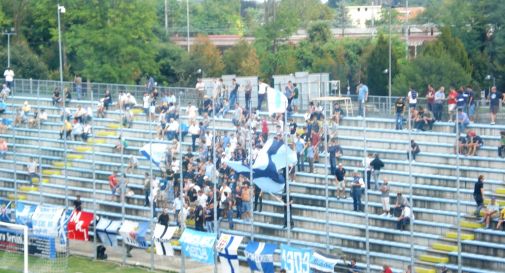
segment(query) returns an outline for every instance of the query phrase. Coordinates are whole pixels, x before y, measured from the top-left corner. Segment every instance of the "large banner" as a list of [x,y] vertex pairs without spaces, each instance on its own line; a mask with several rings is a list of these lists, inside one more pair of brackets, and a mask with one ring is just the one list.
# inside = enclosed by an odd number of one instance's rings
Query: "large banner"
[[125,244],[135,247],[140,248],[147,248],[148,246],[146,239],[146,234],[149,227],[149,222],[137,222],[125,220],[119,230],[119,233],[122,237]]
[[60,233],[60,228],[61,224],[60,221],[61,220],[64,209],[65,208],[53,206],[40,205],[42,206],[38,206],[32,216],[32,233],[38,235],[51,236],[58,236]]
[[332,273],[334,272],[334,268],[338,261],[337,259],[325,256],[316,252],[314,252],[311,259],[310,264],[310,269],[311,267],[313,273],[326,272]]
[[82,240],[87,241],[89,240],[88,236],[89,226],[92,221],[94,217],[93,213],[86,212],[74,210],[72,213],[68,222],[68,240]]
[[214,264],[214,244],[216,240],[215,234],[211,233],[202,232],[186,228],[180,238],[181,246],[184,254],[199,262],[210,264]]
[[155,245],[156,253],[157,255],[166,256],[174,256],[174,251],[170,241],[172,239],[173,235],[178,228],[178,227],[167,226],[159,224],[156,224],[153,234],[153,241]]
[[270,244],[262,242],[258,242],[250,241],[246,247],[245,251],[245,255],[250,268],[253,271],[257,271],[265,273],[274,273],[274,267],[273,260],[274,262],[273,256],[277,245],[273,244]]
[[33,205],[18,201],[16,203],[16,224],[25,225],[29,227],[30,228],[32,228],[32,217],[37,207],[36,205]]
[[0,221],[10,223],[11,221],[11,206],[12,202],[8,200],[0,199]]
[[239,246],[243,239],[242,236],[229,235],[223,233],[219,239],[216,245],[216,250],[218,253],[220,263],[221,273],[239,273],[240,271],[239,262],[237,252]]
[[282,244],[281,247],[281,268],[285,269],[287,273],[310,273],[310,263],[311,259],[312,251],[311,249],[305,249],[297,248]]
[[96,232],[102,243],[102,244],[106,246],[117,247],[118,243],[117,237],[119,232],[119,228],[121,227],[121,221],[113,221],[105,218],[101,218],[97,224],[96,228]]
[[[56,251],[55,238],[51,237],[34,235],[29,235],[29,243],[28,250],[30,255],[33,255],[38,257],[51,258],[51,259],[56,258]],[[23,231],[6,228],[0,228],[0,250],[3,251],[22,254],[24,250],[23,246],[24,242],[23,237]]]

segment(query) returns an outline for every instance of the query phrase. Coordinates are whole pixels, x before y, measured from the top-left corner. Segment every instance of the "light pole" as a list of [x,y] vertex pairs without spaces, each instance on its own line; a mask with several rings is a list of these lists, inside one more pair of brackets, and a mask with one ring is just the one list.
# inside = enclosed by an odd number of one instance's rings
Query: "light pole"
[[7,42],[8,40],[7,46],[8,58],[7,63],[7,67],[10,67],[10,36],[15,35],[16,35],[15,29],[13,26],[12,28],[4,30],[2,34],[7,36]]
[[190,36],[190,32],[189,28],[190,24],[189,13],[189,0],[186,0],[186,19],[187,23],[186,27],[187,33],[187,51],[189,54],[190,50],[190,42],[189,40]]
[[406,58],[408,61],[409,57],[409,24],[409,16],[410,12],[409,11],[409,7],[408,0],[404,0],[406,1],[405,8],[405,30],[406,48]]
[[392,103],[391,99],[392,93],[392,42],[391,31],[392,5],[392,0],[390,0],[388,25],[389,36],[388,40],[389,40],[388,54],[389,58],[388,75],[388,109],[391,110],[392,108]]
[[[63,75],[62,52],[61,29],[61,14],[65,13],[65,7],[58,4],[57,7],[58,31],[59,55],[59,62],[60,84],[60,90],[63,95],[63,109],[64,123],[67,119],[66,112],[66,96],[63,87]],[[67,136],[65,131],[64,146],[64,163],[65,181],[65,206],[68,210],[68,196],[67,165]]]
[[62,14],[66,12],[66,10],[64,6],[60,6],[59,3],[57,7],[58,9],[57,17],[58,21],[58,34],[59,54],[59,64],[60,84],[60,90],[63,91],[63,71],[62,52],[62,48],[61,29],[61,18],[60,14]]

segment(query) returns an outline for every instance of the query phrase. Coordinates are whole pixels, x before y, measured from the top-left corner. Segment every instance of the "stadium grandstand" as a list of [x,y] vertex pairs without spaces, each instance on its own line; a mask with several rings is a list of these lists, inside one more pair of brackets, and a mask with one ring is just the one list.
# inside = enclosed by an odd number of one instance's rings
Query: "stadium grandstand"
[[[505,174],[503,152],[505,124],[500,101],[495,124],[489,124],[489,101],[476,102],[474,116],[465,115],[471,102],[449,111],[444,99],[440,118],[434,115],[423,94],[405,93],[406,100],[368,96],[365,84],[357,87],[358,95],[323,92],[302,98],[303,86],[288,81],[275,83],[272,88],[258,81],[202,81],[193,88],[166,88],[150,84],[139,86],[87,83],[80,87],[78,100],[76,85],[70,82],[16,79],[10,92],[2,94],[0,138],[0,199],[12,209],[7,221],[16,222],[19,204],[36,206],[53,205],[93,214],[89,227],[89,239],[70,243],[70,254],[138,264],[160,270],[169,269],[181,272],[202,266],[201,253],[180,251],[188,244],[185,230],[191,230],[193,236],[208,234],[216,240],[224,234],[243,238],[236,251],[243,271],[248,271],[254,261],[251,241],[277,245],[273,259],[255,259],[266,267],[269,260],[278,272],[287,266],[285,254],[291,249],[308,249],[332,266],[331,272],[469,272],[480,273],[505,272],[505,225],[501,225],[505,211]],[[159,256],[158,237],[154,243],[156,224],[174,228],[172,237],[167,239],[177,260]],[[117,235],[118,243],[107,244],[99,234],[101,221],[118,221],[124,224]],[[125,240],[126,224],[137,223],[132,242]],[[298,263],[308,269],[293,269],[287,272],[310,272],[312,258]],[[218,259],[229,259],[217,249],[209,259],[216,264]],[[108,257],[96,249],[106,245]],[[235,265],[220,267],[219,272],[225,272]],[[139,230],[144,222],[147,226],[143,235]],[[318,86],[330,86],[329,82],[319,82]],[[202,244],[200,252],[208,251]]]

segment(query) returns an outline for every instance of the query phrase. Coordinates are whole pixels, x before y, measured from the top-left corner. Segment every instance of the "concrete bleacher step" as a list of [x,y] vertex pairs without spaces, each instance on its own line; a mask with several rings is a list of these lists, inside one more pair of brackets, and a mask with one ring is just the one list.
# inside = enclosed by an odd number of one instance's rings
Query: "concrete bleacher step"
[[74,151],[77,152],[88,152],[92,150],[92,148],[88,146],[78,146],[74,148]]
[[432,246],[433,249],[441,251],[450,252],[454,252],[458,250],[458,247],[456,246],[450,245],[439,243],[433,243]]
[[463,228],[474,229],[483,228],[484,226],[484,224],[475,222],[466,221],[462,221],[461,220],[460,225]]
[[107,125],[107,128],[111,129],[116,130],[121,128],[121,124],[117,123],[111,123]]
[[88,142],[86,143],[91,144],[105,144],[106,142],[106,140],[105,139],[101,139],[91,138],[93,139],[88,139]]
[[[39,183],[39,178],[35,177],[31,179],[31,182],[34,183]],[[49,181],[50,180],[46,178],[42,178],[41,181],[43,183],[48,183]]]
[[449,262],[449,258],[447,257],[433,256],[435,255],[422,254],[424,255],[420,255],[419,258],[420,260],[425,262],[437,264],[445,264]]
[[[473,234],[468,234],[462,233],[461,236],[461,240],[475,240],[475,235]],[[448,232],[446,235],[447,238],[452,239],[458,239],[457,232]]]
[[60,170],[46,169],[44,170],[42,170],[42,175],[46,176],[57,175],[61,175],[61,171]]
[[[52,162],[53,167],[58,168],[64,168],[65,166],[65,162],[63,161],[56,161]],[[72,163],[71,162],[67,162],[66,165],[67,167],[71,167],[72,165]]]
[[499,194],[505,195],[505,188],[498,188],[500,189],[496,189],[496,193]]
[[32,186],[20,186],[19,189],[21,192],[33,192],[38,191],[38,187]]
[[8,195],[8,199],[12,201],[21,200],[27,200],[27,196],[23,194],[19,194],[18,193],[17,198],[16,200],[16,195],[13,193],[9,194]]
[[84,157],[84,155],[80,154],[67,154],[67,159],[72,160],[83,159]]
[[102,137],[109,137],[107,136],[113,137],[117,135],[117,132],[109,131],[98,131],[96,134],[97,136]]
[[[501,207],[505,206],[505,200],[496,200],[496,204],[500,206]],[[485,199],[484,202],[485,205],[489,205],[491,203],[491,199]]]

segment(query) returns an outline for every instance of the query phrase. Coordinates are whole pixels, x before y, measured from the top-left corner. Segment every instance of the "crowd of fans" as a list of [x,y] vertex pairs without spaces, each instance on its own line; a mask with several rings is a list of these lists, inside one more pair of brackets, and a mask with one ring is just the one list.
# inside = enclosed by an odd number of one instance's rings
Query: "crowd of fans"
[[[328,116],[322,105],[311,102],[303,116],[305,121],[301,124],[293,120],[293,114],[298,112],[300,90],[295,83],[289,82],[283,91],[289,101],[286,114],[259,115],[266,98],[266,90],[258,90],[258,105],[254,108],[251,101],[252,87],[250,81],[242,87],[235,79],[228,88],[220,78],[215,83],[211,95],[205,94],[205,87],[201,81],[197,82],[198,100],[188,103],[184,109],[173,93],[159,92],[154,84],[148,84],[140,105],[131,93],[120,92],[115,103],[110,92],[106,91],[96,106],[96,112],[90,107],[76,106],[75,110],[68,107],[72,99],[71,89],[65,88],[62,96],[58,88],[53,91],[52,104],[61,108],[62,127],[59,138],[87,141],[92,134],[91,121],[95,112],[97,117],[105,118],[108,110],[115,106],[120,110],[122,126],[132,129],[137,107],[144,113],[147,121],[155,125],[157,140],[168,141],[163,158],[153,176],[149,173],[144,173],[144,206],[153,206],[153,214],[164,224],[168,224],[168,209],[172,209],[178,226],[185,227],[188,219],[194,222],[195,230],[215,232],[214,220],[228,221],[230,229],[234,228],[234,219],[252,220],[252,211],[262,211],[263,191],[251,182],[251,176],[236,173],[225,161],[240,161],[246,166],[251,166],[265,143],[271,138],[277,141],[286,141],[289,147],[296,152],[298,162],[281,171],[288,181],[295,181],[296,172],[318,173],[313,164],[320,163],[320,154],[328,155],[328,174],[335,177],[336,198],[347,198],[345,189],[349,188],[354,211],[365,211],[361,196],[367,191],[377,191],[381,196],[382,216],[397,217],[397,228],[404,231],[414,219],[413,207],[399,191],[395,203],[390,204],[391,189],[387,178],[379,179],[381,170],[386,167],[378,154],[368,154],[362,163],[363,173],[350,166],[348,171],[341,161],[345,151],[338,142],[338,126],[345,113],[338,103],[332,104],[332,116]],[[453,152],[469,156],[475,156],[484,143],[474,130],[467,130],[467,126],[475,121],[475,96],[471,87],[451,88],[446,98],[444,86],[436,90],[430,85],[425,93],[426,104],[422,106],[418,101],[420,94],[413,89],[394,103],[397,130],[404,129],[405,109],[408,108],[407,128],[422,131],[432,131],[434,123],[442,121],[444,104],[447,104],[448,121],[456,123],[460,135]],[[476,216],[483,214],[482,222],[489,228],[493,217],[498,216],[496,228],[500,228],[504,220],[505,208],[500,212],[493,196],[490,205],[484,205],[484,179],[481,175],[475,185],[474,196],[477,206]],[[120,175],[115,171],[108,177],[112,196],[130,196],[134,193],[128,189],[128,179],[126,173],[134,173],[138,165],[138,158],[130,156],[126,172]],[[44,110],[34,110],[27,101],[16,112],[13,125],[18,126],[22,124],[35,128],[49,119]],[[497,111],[505,99],[493,86],[489,95],[491,125],[495,124]],[[284,211],[284,227],[294,226],[293,218],[288,219],[287,211],[293,204],[285,190],[280,197],[271,195],[281,203]],[[213,130],[212,120],[230,115],[235,129],[227,132]],[[357,88],[360,115],[365,115],[368,90],[366,85],[360,84]],[[421,150],[415,140],[411,140],[406,157],[414,163]],[[0,114],[7,109],[4,102],[10,95],[10,86],[7,82],[0,93]],[[39,163],[35,160],[26,165],[31,180],[38,176]],[[123,136],[119,136],[115,150],[124,153],[129,144]],[[502,131],[498,155],[505,157],[505,132]],[[74,87],[80,99],[83,95],[80,77],[76,76]],[[0,138],[0,157],[5,157],[8,143]],[[192,145],[183,152],[181,144],[189,136]],[[239,98],[243,92],[246,104],[241,105]],[[163,213],[157,217],[156,208],[161,208]],[[181,115],[188,116],[187,122],[181,121]]]

